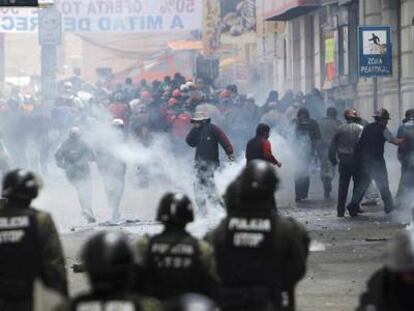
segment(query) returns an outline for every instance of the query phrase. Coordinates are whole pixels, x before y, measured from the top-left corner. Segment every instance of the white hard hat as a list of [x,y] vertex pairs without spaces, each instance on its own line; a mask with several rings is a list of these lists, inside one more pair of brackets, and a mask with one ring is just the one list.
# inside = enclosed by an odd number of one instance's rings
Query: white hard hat
[[248,93],[246,96],[246,99],[249,100],[254,100],[255,98],[253,94],[252,93]]
[[192,121],[194,122],[208,120],[210,119],[210,117],[208,113],[204,111],[196,111],[194,114],[194,115],[191,120]]
[[131,108],[133,108],[140,104],[141,104],[141,100],[137,98],[138,99],[135,99],[131,100],[129,104]]
[[121,119],[117,118],[112,121],[112,126],[119,127],[125,126],[124,125],[124,121]]
[[71,82],[70,81],[66,81],[64,84],[64,87],[67,88],[72,88],[73,86]]
[[180,87],[180,90],[183,92],[188,91],[189,87],[188,85],[184,84],[183,83]]

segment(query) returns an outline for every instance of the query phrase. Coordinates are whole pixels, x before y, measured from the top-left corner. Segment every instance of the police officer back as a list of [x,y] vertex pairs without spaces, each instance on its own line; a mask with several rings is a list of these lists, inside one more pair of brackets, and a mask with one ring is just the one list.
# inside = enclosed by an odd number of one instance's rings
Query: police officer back
[[373,273],[367,283],[367,289],[360,297],[359,305],[356,311],[405,311],[414,310],[414,301],[412,297],[414,290],[414,237],[412,231],[405,230],[396,236],[390,243],[388,247],[387,258],[386,264]]
[[228,210],[228,215],[217,228],[207,235],[206,239],[214,245],[218,272],[222,285],[220,292],[220,301],[222,310],[294,310],[294,290],[297,283],[305,274],[309,242],[309,238],[304,228],[293,220],[278,216],[273,207],[273,195],[279,180],[271,164],[260,160],[255,160],[248,163],[236,182],[232,184],[232,188],[237,187],[238,198],[235,202],[234,192],[231,199],[232,205]]
[[32,299],[33,283],[35,279],[41,279],[46,286],[67,296],[67,283],[64,257],[58,234],[51,216],[45,212],[39,211],[31,207],[31,201],[37,197],[41,184],[39,178],[32,173],[24,170],[13,170],[5,175],[2,187],[2,196],[7,199],[7,203],[0,210],[0,310],[32,310]]
[[156,300],[141,296],[133,291],[135,264],[133,251],[126,236],[122,233],[108,232],[101,232],[90,239],[85,245],[82,252],[82,259],[92,288],[90,292],[76,297],[69,302],[59,307],[59,311],[69,310],[74,311],[92,310],[97,311],[117,310],[126,311],[157,311],[162,310],[161,303]]
[[190,200],[186,195],[179,193],[167,193],[161,200],[157,214],[157,220],[163,223],[165,227],[161,233],[150,238],[142,238],[137,244],[138,258],[143,258],[144,281],[143,288],[145,293],[165,301],[189,292],[203,294],[210,297],[215,295],[217,284],[217,278],[215,272],[215,266],[213,249],[208,243],[198,240],[185,230],[186,224],[192,222],[194,218],[194,214],[192,204]]

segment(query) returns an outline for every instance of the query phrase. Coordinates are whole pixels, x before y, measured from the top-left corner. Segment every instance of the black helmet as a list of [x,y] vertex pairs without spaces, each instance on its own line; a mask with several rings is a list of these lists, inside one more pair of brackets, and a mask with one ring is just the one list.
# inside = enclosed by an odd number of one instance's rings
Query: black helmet
[[31,200],[35,199],[38,195],[40,188],[42,187],[42,183],[41,179],[32,172],[20,169],[16,169],[9,172],[5,175],[3,179],[2,190],[2,197],[10,199],[16,199]]
[[266,200],[270,196],[272,196],[278,185],[279,179],[273,166],[269,163],[265,161],[261,160],[253,160],[248,163],[244,169],[239,177],[240,183],[240,195],[242,199],[249,200]]
[[391,119],[390,116],[390,114],[387,109],[382,108],[378,110],[373,117],[377,120],[387,120]]
[[191,200],[185,194],[179,193],[166,193],[162,198],[159,204],[158,209],[156,220],[168,224],[172,223],[175,224],[186,224],[192,222],[194,219],[194,212]]
[[133,278],[134,257],[133,252],[126,235],[119,232],[100,232],[91,238],[84,246],[81,255],[82,260],[85,266],[85,269],[89,276],[92,286],[96,290],[110,290],[121,287],[126,288],[131,285]]
[[414,271],[414,234],[410,231],[407,230],[400,233],[389,243],[387,251],[387,266],[393,271],[397,272]]
[[190,294],[185,294],[176,298],[171,301],[166,303],[166,311],[191,311],[195,310],[202,311],[213,311],[218,309],[214,302],[207,297],[199,294],[195,294],[189,293]]

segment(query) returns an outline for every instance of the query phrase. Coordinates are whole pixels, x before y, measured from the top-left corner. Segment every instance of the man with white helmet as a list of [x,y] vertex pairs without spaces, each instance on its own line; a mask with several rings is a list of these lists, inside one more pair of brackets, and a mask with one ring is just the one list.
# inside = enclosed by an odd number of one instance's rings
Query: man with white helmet
[[393,311],[414,310],[414,300],[411,298],[414,291],[414,236],[413,232],[405,231],[397,235],[395,239],[389,244],[386,265],[378,270],[372,275],[367,284],[367,290],[361,295],[359,305],[356,311]]
[[221,145],[230,160],[234,160],[233,153],[233,148],[228,138],[220,128],[210,122],[210,116],[206,113],[202,111],[198,111],[194,115],[191,121],[193,128],[186,137],[187,144],[191,147],[196,148],[195,159],[195,163],[197,182],[196,180],[195,188],[196,202],[201,212],[206,213],[206,204],[208,199],[212,204],[221,205],[221,201],[216,188],[214,180],[214,172],[220,166],[219,155],[219,145]]

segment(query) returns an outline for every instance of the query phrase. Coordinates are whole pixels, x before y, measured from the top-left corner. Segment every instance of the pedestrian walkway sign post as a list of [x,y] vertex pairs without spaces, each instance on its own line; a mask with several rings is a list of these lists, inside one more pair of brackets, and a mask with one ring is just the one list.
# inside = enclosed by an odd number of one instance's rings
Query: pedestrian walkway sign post
[[374,107],[376,111],[378,108],[378,77],[383,77],[392,76],[393,71],[392,62],[393,58],[392,49],[392,37],[391,26],[384,26],[360,26],[358,31],[359,69],[359,76],[365,78],[373,78],[374,86]]

